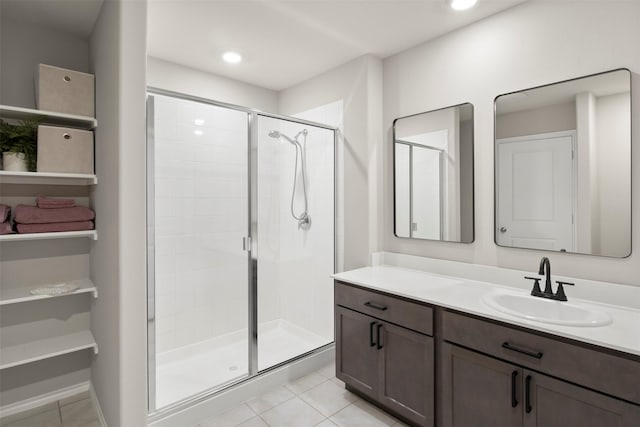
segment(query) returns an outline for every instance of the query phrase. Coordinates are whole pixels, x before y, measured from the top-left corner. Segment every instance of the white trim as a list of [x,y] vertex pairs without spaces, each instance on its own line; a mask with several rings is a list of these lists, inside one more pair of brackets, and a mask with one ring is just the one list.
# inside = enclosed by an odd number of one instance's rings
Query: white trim
[[45,294],[35,295],[31,294],[31,290],[38,287],[38,285],[33,284],[29,286],[25,286],[3,289],[5,290],[0,289],[0,306],[31,301],[61,297],[86,293],[92,293],[94,298],[98,297],[97,288],[90,279],[85,278],[67,282],[65,283],[76,284],[78,288],[70,292],[59,294],[43,295]]
[[43,124],[59,125],[78,128],[82,129],[91,130],[97,127],[98,123],[95,117],[85,116],[63,113],[34,109],[5,105],[0,105],[0,116],[9,119],[22,119],[22,120],[40,117],[43,117]]
[[108,427],[106,420],[100,406],[95,389],[91,383],[89,385],[89,393],[92,404],[95,412],[98,417],[99,424],[103,427]]
[[5,184],[16,184],[55,185],[70,185],[87,186],[96,185],[98,180],[96,174],[70,173],[46,172],[22,172],[6,171],[2,170],[0,173],[0,183]]
[[88,238],[92,240],[97,240],[97,230],[86,230],[84,231],[54,232],[40,233],[12,234],[0,235],[0,242],[20,241],[43,240],[77,238]]
[[90,385],[89,380],[75,385],[70,386],[47,393],[27,399],[0,407],[0,417],[5,417],[29,410],[79,394],[90,390]]

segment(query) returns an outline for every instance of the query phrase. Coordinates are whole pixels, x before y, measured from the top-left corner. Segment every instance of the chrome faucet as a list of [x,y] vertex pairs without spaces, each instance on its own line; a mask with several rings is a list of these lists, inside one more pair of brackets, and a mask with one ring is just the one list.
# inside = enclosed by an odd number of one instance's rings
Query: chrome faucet
[[538,275],[545,275],[545,287],[543,292],[540,288],[540,282],[541,278],[537,277],[525,277],[525,279],[534,280],[534,285],[531,294],[533,296],[551,299],[559,301],[568,301],[562,285],[567,285],[574,286],[574,284],[572,283],[560,281],[555,281],[558,285],[556,293],[553,293],[551,281],[551,272],[550,261],[547,257],[543,257],[540,262]]

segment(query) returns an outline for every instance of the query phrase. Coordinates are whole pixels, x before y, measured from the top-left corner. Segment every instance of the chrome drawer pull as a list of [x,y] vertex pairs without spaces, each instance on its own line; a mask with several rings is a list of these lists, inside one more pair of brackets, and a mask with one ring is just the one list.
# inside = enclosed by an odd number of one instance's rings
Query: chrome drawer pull
[[383,311],[387,310],[387,307],[385,306],[370,302],[368,302],[364,303],[365,306],[378,310]]
[[532,357],[539,359],[543,358],[543,353],[541,352],[534,351],[517,346],[513,345],[508,342],[504,342],[502,345],[502,349],[503,348],[523,354]]

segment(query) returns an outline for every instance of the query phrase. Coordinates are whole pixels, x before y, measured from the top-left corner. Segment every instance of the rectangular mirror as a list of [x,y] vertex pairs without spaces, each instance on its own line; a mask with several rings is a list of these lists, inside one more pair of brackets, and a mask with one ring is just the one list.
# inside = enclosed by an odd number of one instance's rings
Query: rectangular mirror
[[394,232],[397,237],[471,243],[474,239],[473,155],[473,104],[466,103],[459,105],[396,119],[393,126],[394,164]]
[[501,246],[568,252],[613,257],[625,257],[631,255],[631,75],[629,70],[621,69],[498,96],[495,101],[495,242]]

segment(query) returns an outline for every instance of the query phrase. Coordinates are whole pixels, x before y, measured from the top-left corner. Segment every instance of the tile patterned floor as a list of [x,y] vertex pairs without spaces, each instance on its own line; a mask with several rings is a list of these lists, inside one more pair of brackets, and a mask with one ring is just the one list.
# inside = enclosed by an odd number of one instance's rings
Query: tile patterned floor
[[46,405],[6,417],[0,418],[0,426],[5,427],[102,427],[87,391]]
[[335,366],[332,364],[292,382],[276,388],[261,396],[256,397],[220,414],[202,421],[194,427],[306,427],[398,427],[407,425],[358,397],[344,388],[344,383],[335,377]]

